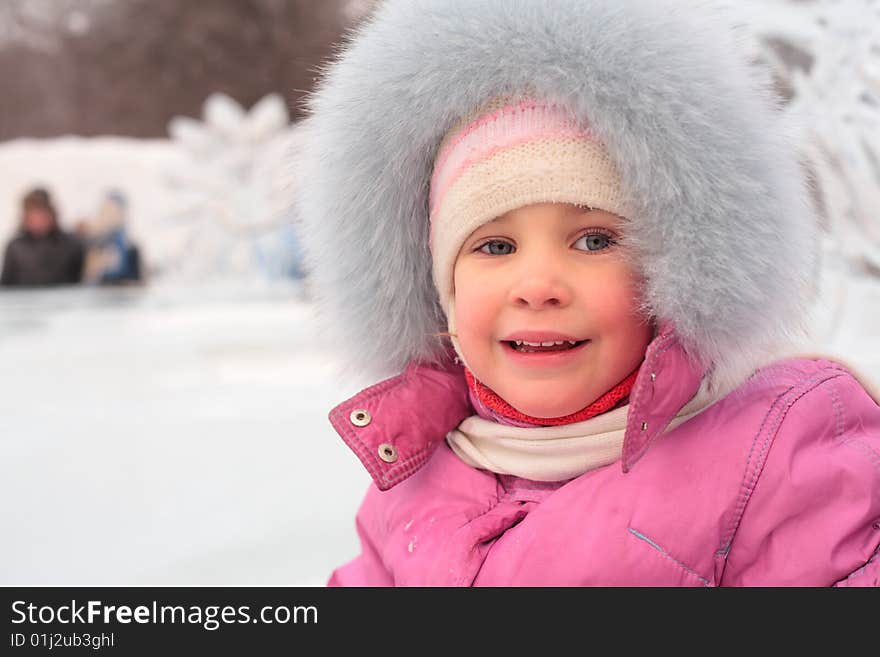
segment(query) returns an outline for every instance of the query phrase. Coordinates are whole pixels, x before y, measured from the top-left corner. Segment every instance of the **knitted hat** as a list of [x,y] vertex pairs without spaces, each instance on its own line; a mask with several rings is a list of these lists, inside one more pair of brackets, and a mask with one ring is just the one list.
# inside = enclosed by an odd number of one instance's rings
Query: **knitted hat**
[[454,333],[453,303],[453,270],[461,245],[475,229],[511,210],[534,203],[553,202],[577,204],[622,214],[619,177],[604,146],[594,137],[588,126],[576,120],[562,107],[549,102],[496,98],[459,121],[444,137],[437,152],[430,184],[430,243],[433,260],[433,274],[442,307],[447,317],[450,332]]
[[50,194],[45,188],[33,188],[25,194],[22,200],[22,209],[26,211],[30,209],[44,209],[54,214],[54,208]]

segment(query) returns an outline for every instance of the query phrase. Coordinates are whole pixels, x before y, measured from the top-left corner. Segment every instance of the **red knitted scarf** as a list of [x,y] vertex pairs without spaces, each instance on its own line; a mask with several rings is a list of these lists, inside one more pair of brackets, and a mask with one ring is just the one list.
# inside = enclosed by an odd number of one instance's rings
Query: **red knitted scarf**
[[556,426],[583,421],[610,410],[629,395],[639,372],[638,368],[617,385],[593,402],[579,411],[565,416],[554,418],[537,418],[522,413],[513,407],[493,391],[475,378],[469,369],[465,367],[464,371],[469,388],[479,401],[500,415],[513,420],[544,426]]

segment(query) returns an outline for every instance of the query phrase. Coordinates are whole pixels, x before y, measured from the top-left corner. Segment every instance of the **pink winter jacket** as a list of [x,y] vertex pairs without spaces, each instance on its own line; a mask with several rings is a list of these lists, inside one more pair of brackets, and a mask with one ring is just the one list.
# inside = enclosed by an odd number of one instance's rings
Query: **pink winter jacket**
[[468,405],[466,383],[460,366],[437,369],[412,364],[403,374],[372,386],[330,411],[330,421],[375,479],[355,519],[363,553],[333,572],[328,585],[357,586],[880,586],[880,407],[846,369],[830,360],[790,359],[769,364],[727,396],[672,431],[662,433],[668,422],[696,391],[703,373],[693,368],[673,333],[664,333],[651,342],[632,393],[621,461],[586,473],[560,486],[495,475],[466,465],[455,456],[443,438],[473,410]]

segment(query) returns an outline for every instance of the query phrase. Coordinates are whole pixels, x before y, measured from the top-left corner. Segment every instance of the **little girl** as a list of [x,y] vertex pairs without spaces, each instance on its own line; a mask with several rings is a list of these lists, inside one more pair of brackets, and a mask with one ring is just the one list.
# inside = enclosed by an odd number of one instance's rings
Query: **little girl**
[[877,586],[880,573],[880,406],[847,366],[805,352],[811,273],[819,237],[795,155],[764,87],[754,81],[720,15],[703,6],[655,0],[386,0],[340,55],[313,96],[299,165],[309,181],[298,198],[314,283],[333,334],[354,368],[384,379],[330,411],[331,423],[375,479],[356,517],[363,553],[331,574],[330,585]]

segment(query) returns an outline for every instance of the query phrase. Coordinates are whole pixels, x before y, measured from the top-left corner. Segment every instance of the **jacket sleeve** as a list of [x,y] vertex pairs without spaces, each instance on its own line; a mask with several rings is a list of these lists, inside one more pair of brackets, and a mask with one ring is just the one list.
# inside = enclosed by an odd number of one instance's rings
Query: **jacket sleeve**
[[6,247],[3,260],[2,271],[0,274],[0,285],[12,285],[16,284],[14,253],[15,250],[13,246],[14,242],[10,242]]
[[387,587],[394,586],[393,577],[383,563],[378,550],[363,521],[364,505],[361,506],[356,519],[356,526],[361,545],[361,553],[358,557],[334,570],[327,583],[327,587]]
[[[746,497],[739,525],[728,547],[721,583],[728,586],[877,586],[880,568],[880,407],[850,374],[843,372],[806,391],[788,408],[771,443],[763,468],[750,493],[745,485]],[[766,421],[774,422],[772,409]]]
[[72,238],[71,254],[65,282],[73,284],[79,283],[82,279],[85,259],[85,247],[79,239]]

